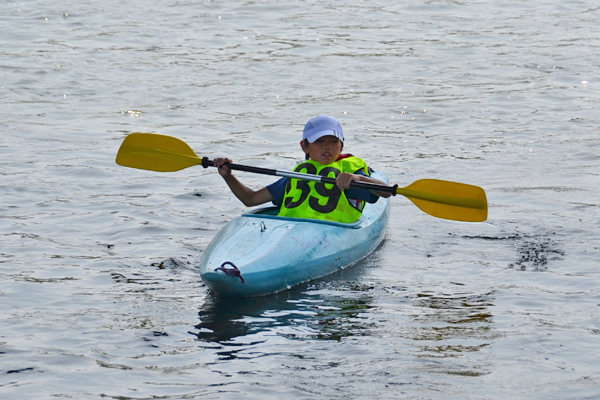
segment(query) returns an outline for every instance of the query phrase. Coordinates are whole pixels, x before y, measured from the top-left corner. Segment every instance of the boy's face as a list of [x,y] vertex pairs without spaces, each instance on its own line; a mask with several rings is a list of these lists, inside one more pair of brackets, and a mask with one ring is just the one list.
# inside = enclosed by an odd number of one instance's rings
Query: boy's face
[[311,159],[322,164],[327,165],[335,162],[341,153],[343,146],[343,142],[338,138],[334,136],[325,136],[318,139],[313,143],[308,143],[307,147],[303,141],[300,142],[301,146],[304,152],[309,155]]

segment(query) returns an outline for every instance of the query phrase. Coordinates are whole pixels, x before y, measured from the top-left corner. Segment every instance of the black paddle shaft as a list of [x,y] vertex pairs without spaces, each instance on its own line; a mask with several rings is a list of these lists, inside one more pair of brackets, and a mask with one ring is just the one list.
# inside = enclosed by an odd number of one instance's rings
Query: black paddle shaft
[[[236,170],[260,174],[277,176],[303,180],[313,181],[330,184],[336,184],[335,178],[323,176],[307,174],[295,172],[277,171],[278,170],[228,163],[224,164],[231,169]],[[362,189],[379,192],[390,193],[396,196],[398,185],[388,186],[365,182],[359,182],[353,181],[350,186],[354,188]],[[205,168],[214,167],[214,163],[206,157],[202,157],[202,166]]]

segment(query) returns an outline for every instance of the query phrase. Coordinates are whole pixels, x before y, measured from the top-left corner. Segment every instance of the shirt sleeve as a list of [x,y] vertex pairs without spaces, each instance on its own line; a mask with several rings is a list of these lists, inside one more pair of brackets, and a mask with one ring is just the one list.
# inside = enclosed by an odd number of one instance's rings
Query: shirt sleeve
[[274,206],[279,207],[282,205],[285,193],[285,189],[289,178],[282,178],[277,181],[271,184],[266,187],[273,199],[272,203]]

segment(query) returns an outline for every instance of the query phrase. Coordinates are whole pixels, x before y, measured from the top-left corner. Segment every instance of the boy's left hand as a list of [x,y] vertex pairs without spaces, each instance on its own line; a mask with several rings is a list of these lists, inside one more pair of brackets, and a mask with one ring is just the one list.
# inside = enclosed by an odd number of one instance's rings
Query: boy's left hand
[[343,172],[338,175],[336,179],[336,184],[342,191],[350,188],[351,182],[360,180],[360,176],[354,174]]

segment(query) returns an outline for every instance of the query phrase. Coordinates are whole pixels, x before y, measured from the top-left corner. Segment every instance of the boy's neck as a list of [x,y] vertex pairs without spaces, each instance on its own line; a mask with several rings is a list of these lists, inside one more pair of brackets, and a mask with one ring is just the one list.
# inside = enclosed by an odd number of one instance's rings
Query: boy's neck
[[[349,153],[345,154],[340,154],[336,160],[333,162],[341,161],[339,160],[345,159],[351,157],[353,157],[353,155]],[[308,160],[313,160],[309,158],[308,158]]]

